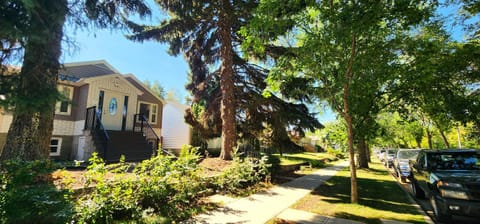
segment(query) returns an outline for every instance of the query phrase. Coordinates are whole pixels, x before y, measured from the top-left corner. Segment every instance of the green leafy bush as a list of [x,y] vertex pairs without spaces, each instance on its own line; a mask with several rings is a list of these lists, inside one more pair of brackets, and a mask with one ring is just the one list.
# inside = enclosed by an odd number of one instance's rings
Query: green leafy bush
[[55,186],[52,172],[58,168],[50,161],[6,161],[0,164],[0,186],[1,190],[0,197],[0,223],[66,223],[70,221],[74,211],[72,193],[65,185],[63,189],[59,189]]
[[134,220],[142,218],[142,211],[137,205],[137,201],[135,193],[136,187],[136,182],[134,176],[130,175],[126,172],[130,165],[123,162],[107,166],[99,156],[95,152],[89,161],[90,163],[85,174],[86,180],[84,191],[77,201],[75,220],[80,223],[108,223],[114,220]]
[[260,159],[248,157],[242,159],[239,157],[235,156],[232,165],[219,175],[215,177],[213,181],[217,191],[225,193],[236,194],[241,193],[242,189],[257,183],[263,180],[269,179],[270,175],[269,168],[271,165],[267,163],[268,159],[268,156],[264,156]]
[[169,222],[173,220],[182,220],[187,218],[197,211],[199,198],[206,189],[206,185],[200,177],[197,163],[199,156],[196,148],[186,146],[180,157],[176,158],[162,155],[158,155],[137,165],[132,172],[126,172],[130,165],[123,163],[112,165],[106,165],[95,155],[91,158],[87,173],[87,184],[86,189],[91,188],[90,192],[86,190],[78,202],[76,220],[80,223],[110,223],[115,221],[145,223]]

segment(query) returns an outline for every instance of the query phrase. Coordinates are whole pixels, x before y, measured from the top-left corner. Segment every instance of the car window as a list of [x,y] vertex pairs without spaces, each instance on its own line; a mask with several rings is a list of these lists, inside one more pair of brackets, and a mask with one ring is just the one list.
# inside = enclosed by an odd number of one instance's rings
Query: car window
[[468,170],[479,169],[480,165],[480,153],[470,152],[457,152],[453,153],[448,153],[432,155],[429,161],[430,167],[434,169],[457,170]]
[[398,158],[401,159],[407,159],[412,160],[416,159],[417,155],[418,157],[419,151],[415,150],[409,150],[407,151],[399,151]]

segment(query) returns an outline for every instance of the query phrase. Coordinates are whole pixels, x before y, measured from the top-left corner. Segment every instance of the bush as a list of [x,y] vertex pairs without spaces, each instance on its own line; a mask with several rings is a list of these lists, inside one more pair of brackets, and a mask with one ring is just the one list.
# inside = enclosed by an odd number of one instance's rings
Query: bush
[[216,188],[216,190],[224,193],[237,194],[242,192],[242,189],[257,183],[263,180],[270,180],[270,174],[269,170],[270,164],[267,163],[268,159],[268,156],[264,156],[260,159],[255,158],[247,157],[243,159],[235,155],[232,165],[218,176],[214,178],[213,182]]
[[273,175],[274,175],[279,171],[281,170],[280,164],[281,162],[279,157],[277,156],[268,155],[266,163],[269,164],[268,171]]
[[50,161],[6,161],[0,164],[0,186],[1,190],[0,197],[0,223],[66,223],[70,221],[74,211],[72,193],[66,185],[64,189],[57,189],[54,183],[52,172],[58,168]]
[[91,164],[88,168],[87,175],[87,184],[95,184],[89,192],[85,192],[78,202],[76,219],[80,223],[110,223],[116,221],[146,223],[170,222],[171,220],[182,220],[187,218],[197,211],[199,198],[206,189],[206,185],[199,176],[197,162],[199,158],[197,149],[190,146],[185,146],[179,158],[161,155],[156,156],[137,165],[130,174],[125,171],[130,169],[128,164],[121,163],[107,166],[95,155],[90,159]]
[[76,211],[76,221],[80,223],[109,223],[115,220],[126,220],[139,219],[142,215],[142,211],[137,205],[135,180],[132,175],[128,175],[125,171],[129,168],[129,165],[122,162],[106,166],[102,159],[98,157],[97,153],[94,153],[89,161],[90,163],[85,174],[86,180],[83,193],[77,202]]

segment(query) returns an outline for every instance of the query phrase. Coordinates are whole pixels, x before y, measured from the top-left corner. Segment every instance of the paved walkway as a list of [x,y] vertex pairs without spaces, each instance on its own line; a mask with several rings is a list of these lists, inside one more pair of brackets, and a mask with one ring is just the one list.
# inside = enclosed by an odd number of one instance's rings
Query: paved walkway
[[317,170],[313,173],[293,180],[278,186],[271,188],[264,192],[258,193],[245,198],[236,199],[223,201],[223,206],[214,211],[196,216],[192,221],[195,223],[206,223],[210,224],[225,223],[236,223],[234,224],[255,223],[262,224],[275,217],[283,218],[298,223],[359,223],[359,222],[316,215],[288,208],[337,173],[341,169],[348,166],[348,161],[342,161],[333,166]]

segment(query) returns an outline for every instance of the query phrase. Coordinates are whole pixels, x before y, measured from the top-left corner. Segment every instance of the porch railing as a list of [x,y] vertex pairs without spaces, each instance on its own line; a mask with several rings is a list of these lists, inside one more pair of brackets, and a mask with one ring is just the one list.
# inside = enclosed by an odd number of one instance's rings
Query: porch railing
[[160,147],[159,148],[160,140],[160,139],[151,126],[148,121],[144,114],[134,114],[134,119],[133,132],[141,132],[147,141],[152,147],[155,155],[159,149],[160,150],[164,153],[169,155],[173,155],[172,153]]
[[96,110],[96,106],[92,106],[92,107],[87,108],[86,114],[85,125],[84,129],[86,130],[90,130],[95,143],[98,144],[102,147],[103,153],[103,158],[106,159],[107,157],[107,153],[110,139],[108,134],[102,123],[99,115],[99,111]]

